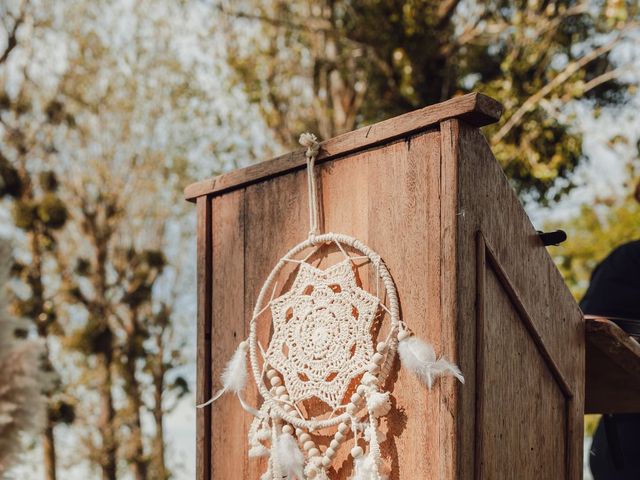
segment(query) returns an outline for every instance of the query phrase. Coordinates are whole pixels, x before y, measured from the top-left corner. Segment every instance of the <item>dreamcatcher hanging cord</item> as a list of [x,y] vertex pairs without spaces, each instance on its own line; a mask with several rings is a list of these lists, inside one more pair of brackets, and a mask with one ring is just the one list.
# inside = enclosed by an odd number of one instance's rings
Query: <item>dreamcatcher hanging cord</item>
[[317,137],[313,134],[308,132],[302,134],[299,139],[299,143],[303,146],[307,148],[305,155],[307,163],[307,176],[308,192],[309,214],[309,221],[310,227],[309,234],[309,238],[312,238],[320,233],[319,228],[319,215],[316,180],[315,169],[315,163],[320,147]]

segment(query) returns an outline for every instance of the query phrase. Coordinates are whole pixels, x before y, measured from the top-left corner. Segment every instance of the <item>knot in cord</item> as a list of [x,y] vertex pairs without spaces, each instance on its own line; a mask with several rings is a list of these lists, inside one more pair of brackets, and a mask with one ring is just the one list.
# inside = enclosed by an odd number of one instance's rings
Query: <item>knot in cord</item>
[[316,181],[315,176],[315,161],[320,149],[320,144],[316,136],[312,133],[307,132],[300,135],[299,142],[302,146],[306,147],[305,155],[307,160],[308,199],[309,205],[309,221],[310,223],[309,238],[312,239],[319,233],[319,218]]
[[302,146],[307,148],[305,155],[308,159],[315,158],[319,151],[320,145],[316,136],[313,133],[307,132],[300,135],[299,142]]

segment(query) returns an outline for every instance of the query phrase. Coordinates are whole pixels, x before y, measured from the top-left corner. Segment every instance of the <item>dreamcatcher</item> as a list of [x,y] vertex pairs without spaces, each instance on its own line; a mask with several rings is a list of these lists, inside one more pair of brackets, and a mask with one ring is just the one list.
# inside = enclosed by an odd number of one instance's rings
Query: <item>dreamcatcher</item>
[[[223,388],[201,407],[210,404],[226,392],[236,393],[243,407],[255,417],[249,431],[249,457],[268,457],[267,469],[260,480],[289,479],[328,479],[328,472],[343,442],[351,442],[350,454],[354,460],[352,480],[385,480],[388,468],[379,450],[385,436],[380,426],[391,407],[390,393],[383,388],[397,351],[403,366],[418,375],[430,387],[438,375],[452,375],[464,381],[459,369],[443,358],[437,359],[433,348],[412,335],[399,316],[399,305],[395,284],[380,256],[358,240],[346,235],[331,233],[320,234],[314,166],[320,145],[314,135],[307,133],[300,136],[300,142],[306,149],[310,223],[310,232],[307,239],[293,248],[277,263],[261,289],[250,323],[250,337],[240,344],[221,375]],[[263,403],[258,410],[247,404],[242,396],[248,375],[247,358]],[[364,288],[360,270],[365,264],[371,269],[365,279],[370,288]],[[261,340],[259,324],[270,322],[269,334]],[[276,295],[281,277],[289,279]]]

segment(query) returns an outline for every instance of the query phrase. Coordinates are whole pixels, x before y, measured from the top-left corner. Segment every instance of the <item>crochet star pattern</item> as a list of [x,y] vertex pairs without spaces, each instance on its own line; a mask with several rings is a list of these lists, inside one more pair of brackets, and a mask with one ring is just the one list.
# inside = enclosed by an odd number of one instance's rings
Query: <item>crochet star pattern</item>
[[341,405],[346,391],[353,380],[366,371],[374,352],[372,342],[371,327],[379,306],[379,299],[358,286],[353,265],[349,258],[323,271],[303,261],[292,286],[287,292],[271,301],[270,305],[273,322],[273,332],[266,356],[266,361],[282,375],[291,400],[296,402],[315,397],[325,402],[334,409]]

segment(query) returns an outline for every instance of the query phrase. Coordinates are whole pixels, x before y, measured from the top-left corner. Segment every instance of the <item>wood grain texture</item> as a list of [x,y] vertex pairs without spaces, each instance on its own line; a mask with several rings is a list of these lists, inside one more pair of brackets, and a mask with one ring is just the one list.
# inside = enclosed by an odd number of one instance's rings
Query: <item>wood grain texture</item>
[[[448,118],[460,118],[472,125],[481,126],[498,121],[502,113],[502,105],[491,98],[478,93],[472,93],[459,97],[362,128],[322,142],[320,154],[317,159],[318,163],[342,156],[427,129]],[[306,162],[303,150],[298,150],[268,161],[230,172],[214,178],[194,183],[186,187],[184,193],[186,200],[193,201],[199,196],[209,194],[218,194],[278,175],[282,175],[305,166]]]
[[[479,457],[473,462],[460,458],[461,478],[582,478],[582,419],[584,396],[584,327],[581,313],[494,158],[486,141],[478,130],[459,121],[457,128],[458,174],[458,226],[457,247],[458,269],[458,328],[461,363],[467,366],[470,355],[461,353],[474,350],[479,359],[476,363],[475,388],[461,390],[458,417],[477,414],[475,429],[467,423],[460,424],[459,448],[467,452],[474,451],[474,442],[480,442]],[[492,265],[483,272],[478,272],[479,265],[491,263],[478,258],[477,231],[482,232],[492,249]],[[523,459],[534,458],[540,463],[548,462],[551,475],[537,476],[541,468]],[[542,435],[524,431],[523,420],[530,430],[542,429]],[[484,298],[479,297],[478,287],[486,283]],[[465,332],[476,330],[476,339],[471,340]],[[542,455],[527,456],[532,447]],[[510,467],[510,458],[521,459]],[[478,321],[478,313],[483,313],[484,321]],[[545,442],[555,445],[553,453]],[[520,469],[515,477],[511,474],[516,467]],[[474,403],[466,396],[474,393]],[[513,440],[509,446],[503,442],[507,439]],[[482,302],[481,310],[477,309],[477,302]]]
[[[213,391],[221,389],[220,377],[224,367],[235,351],[238,345],[245,337],[244,292],[244,237],[245,233],[244,212],[244,190],[239,190],[222,197],[213,197],[212,220],[212,287],[208,295],[213,299],[211,323],[211,343],[210,347],[212,362],[211,370],[214,381]],[[211,478],[215,480],[235,478],[248,478],[243,470],[245,458],[247,454],[247,440],[244,422],[248,416],[241,407],[235,395],[226,394],[213,404],[211,419]],[[235,453],[229,456],[230,451]]]
[[[363,240],[381,255],[387,265],[400,293],[401,315],[415,334],[433,344],[436,352],[450,356],[442,341],[440,262],[441,253],[440,184],[440,141],[438,132],[427,132],[387,146],[368,155],[370,159],[368,177],[369,186],[368,231]],[[394,408],[388,418],[389,426],[388,440],[382,450],[392,461],[391,480],[411,479],[452,478],[442,476],[448,469],[452,462],[442,445],[453,432],[451,414],[442,415],[443,387],[456,382],[452,377],[436,384],[431,392],[410,372],[399,368],[388,384],[394,398]]]
[[[197,206],[197,337],[196,343],[197,351],[196,401],[199,404],[207,401],[211,394],[211,353],[210,349],[211,339],[211,297],[210,293],[212,288],[211,277],[212,273],[211,262],[212,249],[211,240],[211,200],[208,196],[198,197]],[[211,406],[197,410],[196,419],[196,480],[210,480],[211,410]]]
[[640,411],[640,344],[631,338],[620,328],[612,322],[606,319],[586,318],[586,392],[585,409],[586,413],[634,413]]
[[[384,426],[388,439],[382,446],[384,456],[391,459],[391,480],[417,479],[580,479],[584,390],[584,327],[581,314],[478,129],[462,120],[444,115],[445,120],[426,128],[373,131],[375,142],[370,144],[356,135],[346,144],[326,142],[336,150],[328,150],[316,169],[325,231],[341,232],[360,239],[383,257],[399,290],[402,317],[417,335],[434,344],[436,352],[458,362],[467,380],[464,387],[450,377],[437,382],[431,392],[397,364],[387,384],[394,394],[393,410]],[[306,175],[299,153],[292,154],[290,167],[238,175],[242,182],[213,186],[212,195],[198,197],[199,328],[206,334],[198,343],[198,392],[201,401],[218,385],[218,375],[240,340],[248,335],[249,321],[259,290],[278,259],[308,234]],[[265,468],[265,461],[247,458],[246,435],[252,419],[231,396],[217,402],[207,424],[206,409],[198,419],[198,478],[258,480]],[[341,447],[329,478],[345,480],[353,473],[348,443]],[[266,347],[272,329],[269,322],[259,323],[258,340]],[[245,397],[252,406],[261,404],[255,385],[250,380]],[[214,385],[205,382],[213,371]],[[211,443],[203,436],[209,428]],[[362,278],[365,288],[373,280]]]

